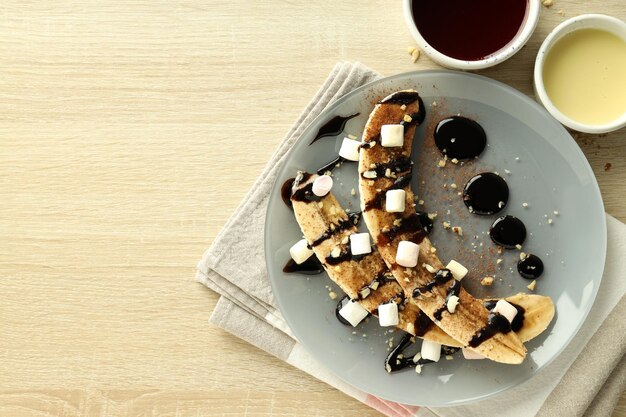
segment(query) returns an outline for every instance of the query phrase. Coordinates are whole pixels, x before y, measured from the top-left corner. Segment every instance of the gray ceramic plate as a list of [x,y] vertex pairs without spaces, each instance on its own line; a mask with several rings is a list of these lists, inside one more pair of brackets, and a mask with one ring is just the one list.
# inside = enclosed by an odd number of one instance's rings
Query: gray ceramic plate
[[[597,293],[603,272],[606,244],[606,227],[602,200],[596,180],[584,156],[567,131],[535,102],[508,86],[481,76],[445,71],[425,71],[398,75],[380,80],[360,88],[337,101],[309,126],[288,156],[270,198],[265,228],[265,250],[269,275],[280,309],[297,338],[314,357],[343,380],[364,391],[385,399],[413,405],[439,406],[456,405],[484,399],[521,383],[549,364],[569,343],[584,321]],[[282,268],[289,258],[288,248],[302,236],[291,211],[280,199],[280,185],[300,169],[314,171],[337,155],[342,138],[348,134],[359,136],[375,101],[396,89],[417,89],[426,103],[427,119],[417,130],[412,157],[415,163],[412,187],[423,201],[422,210],[439,214],[431,237],[443,262],[456,259],[470,268],[470,273],[463,281],[465,288],[478,297],[510,295],[525,290],[530,281],[520,278],[515,268],[520,251],[507,251],[500,256],[488,235],[489,226],[497,216],[478,216],[469,214],[457,192],[475,172],[497,171],[507,180],[511,193],[509,203],[501,214],[511,214],[523,219],[529,233],[523,251],[541,256],[546,270],[538,281],[536,293],[551,296],[556,306],[556,316],[547,331],[527,344],[528,356],[523,364],[515,366],[484,361],[465,361],[459,353],[452,359],[424,366],[421,376],[410,370],[391,375],[386,373],[383,363],[388,351],[387,338],[400,339],[398,332],[379,327],[375,318],[355,329],[341,325],[335,317],[336,300],[330,299],[328,286],[342,294],[325,274],[310,276],[283,273]],[[440,155],[433,144],[432,127],[443,117],[459,113],[478,121],[487,133],[489,145],[478,160],[464,166],[449,164],[444,168],[436,168]],[[347,163],[335,170],[334,192],[345,207],[358,211],[358,197],[350,194],[357,184],[356,163]],[[328,137],[309,145],[320,127],[335,115],[349,115],[357,112],[361,115],[349,121],[340,137]],[[441,226],[443,219],[463,228],[463,237],[452,234]],[[484,275],[496,276],[493,287],[482,287],[479,282]],[[498,257],[504,261],[496,266]]]

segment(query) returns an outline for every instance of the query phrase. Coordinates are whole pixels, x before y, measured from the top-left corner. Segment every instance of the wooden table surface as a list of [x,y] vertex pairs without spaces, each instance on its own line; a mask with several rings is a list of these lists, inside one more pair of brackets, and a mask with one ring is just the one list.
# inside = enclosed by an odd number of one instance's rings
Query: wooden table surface
[[[385,74],[438,67],[423,56],[415,65],[405,51],[412,41],[404,25],[400,1],[247,1],[56,1],[34,0],[18,4],[4,1],[0,8],[0,250],[0,416],[305,416],[318,415],[373,416],[379,413],[206,323],[218,297],[193,280],[195,264],[249,188],[281,138],[337,60],[358,60]],[[526,47],[510,60],[483,73],[531,95],[531,70],[540,42],[559,21],[584,12],[603,12],[626,19],[626,3],[622,0],[584,1],[555,0],[553,8],[543,10],[539,27]],[[626,222],[626,129],[604,136],[574,135],[590,162],[599,181],[607,212]],[[626,417],[625,395],[614,416]]]

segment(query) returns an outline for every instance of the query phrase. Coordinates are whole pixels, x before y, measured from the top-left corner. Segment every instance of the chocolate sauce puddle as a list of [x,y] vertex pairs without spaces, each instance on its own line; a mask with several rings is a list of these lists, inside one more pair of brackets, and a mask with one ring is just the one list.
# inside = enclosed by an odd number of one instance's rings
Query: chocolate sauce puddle
[[317,141],[322,138],[330,136],[336,136],[342,133],[344,129],[347,122],[351,119],[359,115],[361,113],[357,113],[349,116],[335,116],[322,126],[321,126],[316,135],[314,139],[310,142],[309,146]]

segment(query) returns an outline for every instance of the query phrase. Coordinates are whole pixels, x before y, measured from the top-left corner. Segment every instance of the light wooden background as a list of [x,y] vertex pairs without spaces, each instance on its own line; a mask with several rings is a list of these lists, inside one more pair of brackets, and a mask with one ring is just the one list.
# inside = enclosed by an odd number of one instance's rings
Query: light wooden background
[[[20,3],[5,0],[0,6],[0,382],[0,416],[374,416],[378,413],[206,323],[218,297],[193,280],[194,265],[249,188],[286,130],[337,60],[358,60],[386,74],[437,67],[425,58],[413,65],[405,50],[412,41],[403,24],[400,1],[177,1],[60,1],[35,0]],[[530,94],[533,59],[541,40],[559,22],[580,12],[604,12],[626,19],[624,0],[582,1],[555,0],[553,8],[543,10],[540,26],[526,48],[508,62],[483,73]],[[626,222],[626,130],[604,136],[575,135],[599,179],[608,212]],[[614,415],[626,417],[626,396]]]

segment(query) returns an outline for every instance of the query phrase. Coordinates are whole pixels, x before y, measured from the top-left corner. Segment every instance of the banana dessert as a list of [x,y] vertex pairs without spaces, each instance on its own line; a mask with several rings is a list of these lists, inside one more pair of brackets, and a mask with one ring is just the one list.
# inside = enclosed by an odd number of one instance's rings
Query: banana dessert
[[[332,178],[300,172],[291,185],[289,198],[296,218],[304,235],[304,239],[294,244],[290,251],[293,260],[302,264],[314,255],[334,282],[346,293],[347,302],[339,304],[339,314],[346,323],[356,327],[369,313],[377,316],[381,326],[395,326],[414,336],[418,336],[429,342],[425,344],[425,351],[420,354],[435,358],[427,352],[428,347],[445,352],[450,348],[460,348],[464,346],[444,332],[413,303],[407,302],[402,289],[393,277],[376,248],[372,248],[367,234],[359,234],[356,225],[359,219],[354,213],[348,214],[330,191],[332,187]],[[511,323],[512,330],[518,333],[522,341],[530,340],[545,329],[554,315],[554,308],[549,297],[521,293],[505,299],[515,310]],[[498,305],[498,299],[489,299],[482,302],[490,311]],[[388,370],[394,371],[402,368],[396,365],[388,365]],[[360,247],[358,239],[366,238]]]
[[413,304],[407,303],[403,290],[390,273],[385,263],[376,249],[371,247],[369,233],[358,233],[355,218],[348,215],[331,192],[332,182],[331,177],[299,172],[293,183],[290,199],[296,219],[305,238],[293,245],[290,252],[295,262],[302,263],[314,254],[319,260],[331,279],[346,293],[350,300],[340,311],[343,318],[355,326],[369,314],[377,315],[382,326],[395,326],[409,333],[443,345],[460,346],[458,342],[449,336],[439,328]]
[[443,330],[469,350],[494,361],[511,364],[519,364],[525,359],[526,349],[517,334],[511,330],[511,322],[506,318],[512,314],[509,303],[500,310],[489,312],[482,303],[462,288],[460,281],[468,271],[454,260],[444,266],[424,232],[413,204],[414,195],[410,187],[412,163],[410,156],[415,126],[423,121],[425,114],[424,105],[416,91],[405,90],[393,93],[377,103],[366,124],[360,149],[358,169],[360,200],[363,217],[380,254],[410,301],[414,303]]

